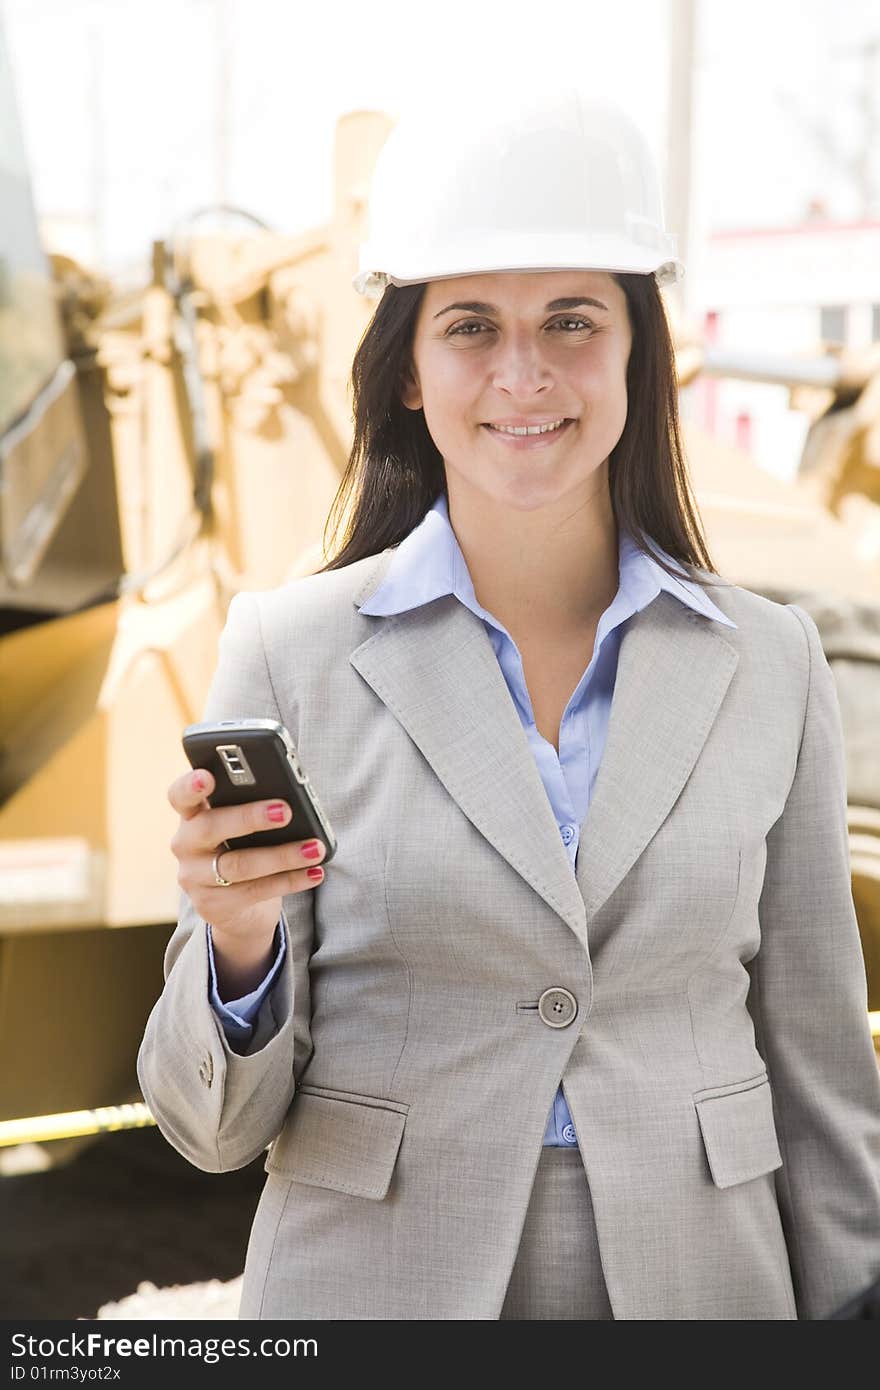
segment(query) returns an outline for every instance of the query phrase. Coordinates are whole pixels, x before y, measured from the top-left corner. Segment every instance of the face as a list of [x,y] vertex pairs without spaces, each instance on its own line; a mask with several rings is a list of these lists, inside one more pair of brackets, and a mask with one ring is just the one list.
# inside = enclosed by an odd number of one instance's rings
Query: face
[[[444,460],[449,491],[459,496],[476,493],[524,510],[533,510],[555,502],[576,504],[607,484],[607,458],[622,434],[627,412],[626,371],[632,341],[625,293],[609,273],[597,271],[496,272],[427,282],[416,328],[411,369],[401,400],[409,409],[423,408],[428,429]],[[539,434],[513,435],[499,429],[559,423],[563,426]]]

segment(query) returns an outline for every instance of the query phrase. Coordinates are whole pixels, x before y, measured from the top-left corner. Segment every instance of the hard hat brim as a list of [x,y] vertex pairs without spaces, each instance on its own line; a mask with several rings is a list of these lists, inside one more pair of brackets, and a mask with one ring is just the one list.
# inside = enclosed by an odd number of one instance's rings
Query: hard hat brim
[[[371,298],[378,298],[389,283],[401,287],[438,279],[455,278],[477,274],[512,271],[529,272],[563,270],[598,270],[617,273],[654,274],[659,286],[682,280],[685,272],[684,264],[675,257],[673,249],[646,247],[643,251],[615,238],[608,238],[604,245],[593,236],[580,245],[557,246],[550,254],[535,245],[534,240],[527,246],[511,246],[506,254],[495,246],[492,254],[487,255],[478,249],[450,251],[441,259],[415,257],[410,253],[373,255],[371,246],[365,246],[360,260],[361,268],[351,283],[357,292]],[[390,266],[394,269],[377,270],[378,265]]]

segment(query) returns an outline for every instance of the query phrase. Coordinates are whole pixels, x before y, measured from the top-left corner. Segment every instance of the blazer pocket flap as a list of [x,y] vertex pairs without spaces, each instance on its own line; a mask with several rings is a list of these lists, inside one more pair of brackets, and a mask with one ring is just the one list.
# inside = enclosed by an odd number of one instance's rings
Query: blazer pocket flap
[[694,1100],[712,1178],[718,1188],[726,1188],[752,1179],[782,1166],[773,1112],[771,1087],[766,1076],[735,1085],[695,1094]]
[[327,1188],[366,1198],[381,1199],[387,1194],[402,1138],[408,1107],[395,1102],[319,1088],[309,1089],[297,1088],[283,1131],[271,1146],[264,1165],[266,1171],[290,1180]]

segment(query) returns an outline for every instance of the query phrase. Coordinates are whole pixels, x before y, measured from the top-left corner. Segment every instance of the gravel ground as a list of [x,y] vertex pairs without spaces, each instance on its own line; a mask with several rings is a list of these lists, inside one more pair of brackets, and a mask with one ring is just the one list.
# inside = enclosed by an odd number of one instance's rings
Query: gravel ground
[[0,1263],[0,1317],[12,1319],[235,1317],[249,1231],[265,1177],[262,1157],[236,1173],[204,1174],[178,1155],[155,1127],[105,1134],[67,1165],[46,1172],[0,1178],[0,1229],[3,1233]]

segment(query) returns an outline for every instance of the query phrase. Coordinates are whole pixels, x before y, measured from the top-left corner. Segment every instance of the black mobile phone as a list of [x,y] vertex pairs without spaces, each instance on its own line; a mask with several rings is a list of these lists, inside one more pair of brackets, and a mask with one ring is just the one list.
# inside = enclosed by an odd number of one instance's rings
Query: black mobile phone
[[286,801],[291,806],[292,818],[286,825],[230,838],[226,842],[230,847],[247,848],[317,838],[325,845],[324,863],[330,862],[336,852],[337,842],[329,821],[307,776],[301,767],[293,740],[283,724],[269,719],[241,719],[198,723],[185,727],[182,737],[183,748],[192,767],[210,770],[215,782],[215,791],[206,799],[212,808],[243,804],[254,800],[277,799]]

